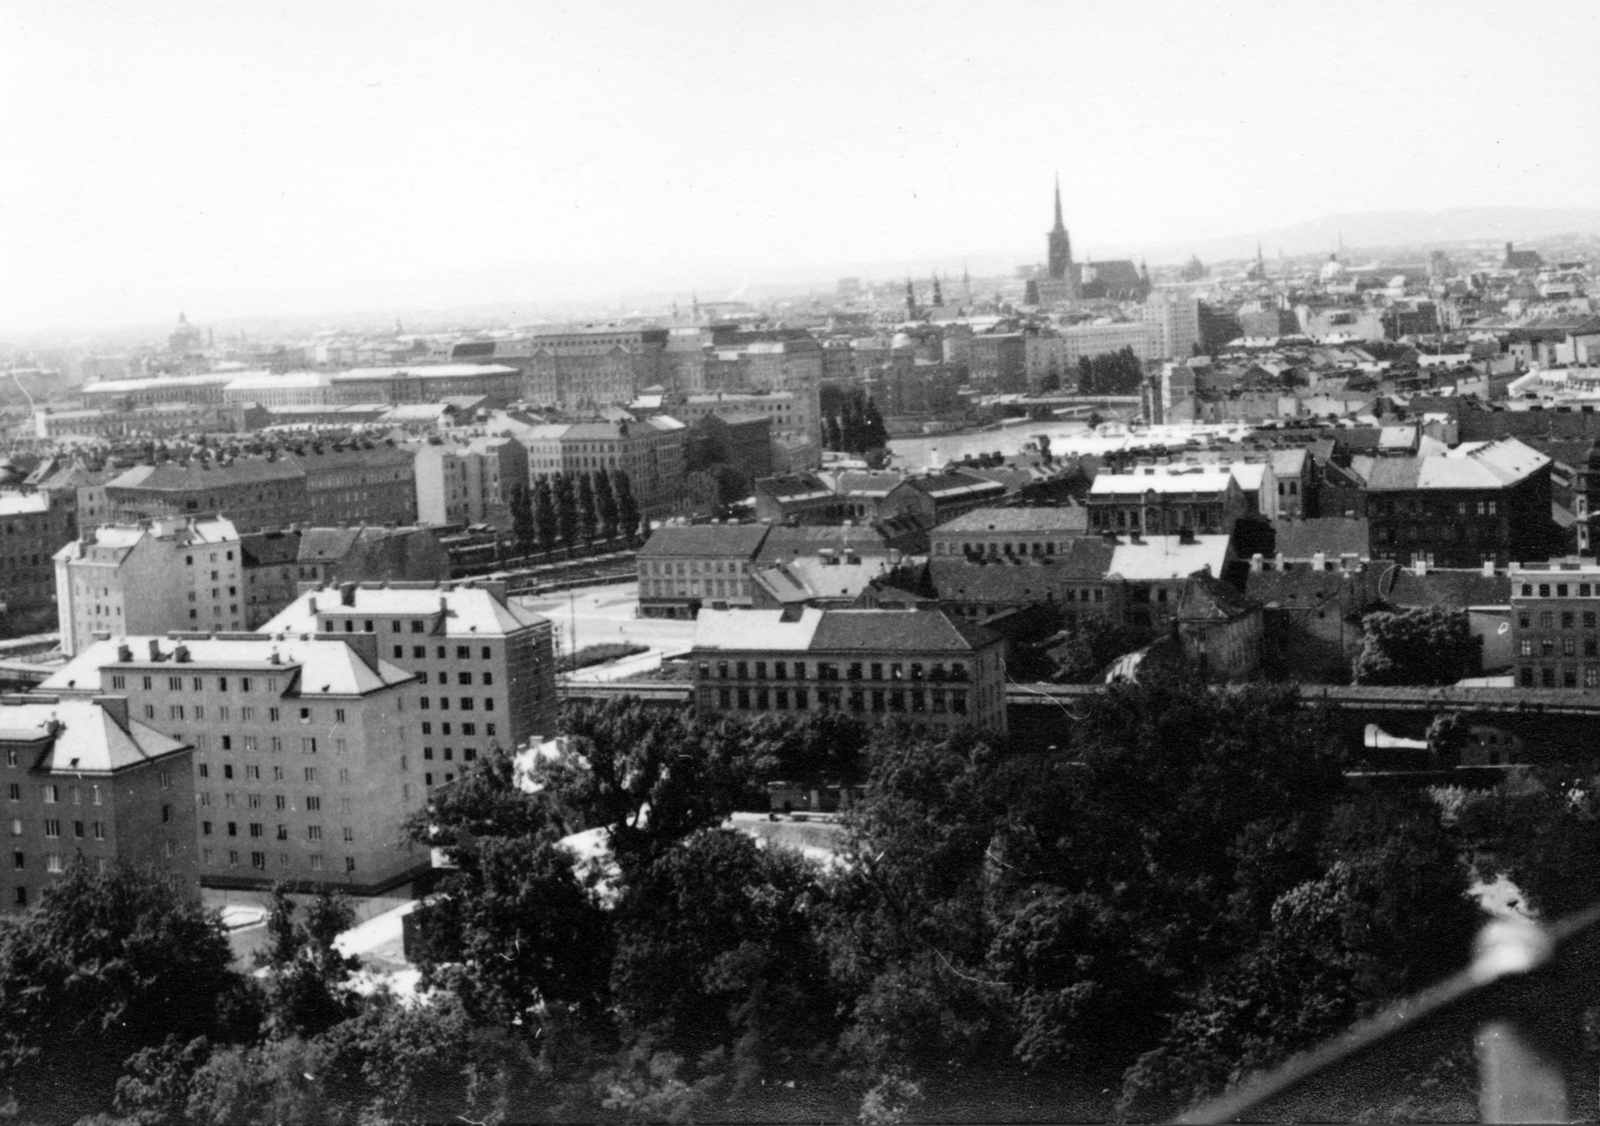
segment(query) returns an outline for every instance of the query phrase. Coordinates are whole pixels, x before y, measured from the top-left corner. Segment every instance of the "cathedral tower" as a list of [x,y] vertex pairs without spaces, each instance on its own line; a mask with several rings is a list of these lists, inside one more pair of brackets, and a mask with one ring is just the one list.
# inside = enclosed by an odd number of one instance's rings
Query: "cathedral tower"
[[1078,284],[1077,268],[1073,262],[1070,239],[1063,220],[1058,175],[1055,187],[1054,212],[1054,226],[1048,234],[1047,253],[1047,274],[1051,281],[1066,283],[1066,298],[1076,301]]

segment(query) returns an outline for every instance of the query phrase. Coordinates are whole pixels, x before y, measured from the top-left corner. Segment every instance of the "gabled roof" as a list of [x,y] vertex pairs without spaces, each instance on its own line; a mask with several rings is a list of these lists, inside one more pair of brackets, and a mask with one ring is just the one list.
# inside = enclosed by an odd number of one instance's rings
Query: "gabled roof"
[[798,555],[815,558],[823,549],[831,549],[836,555],[847,552],[875,556],[886,555],[890,550],[885,535],[875,526],[859,524],[855,525],[775,526],[771,528],[761,545],[756,558],[761,563],[784,561]]
[[47,740],[44,753],[31,765],[33,769],[82,774],[108,774],[186,750],[189,745],[130,719],[125,725],[96,701],[83,697],[43,698],[0,704],[0,742],[32,743]]
[[488,588],[462,586],[447,590],[435,584],[419,583],[373,584],[355,584],[350,605],[343,604],[340,590],[329,587],[302,594],[260,629],[263,634],[316,632],[319,616],[328,612],[337,616],[370,615],[376,618],[437,618],[442,614],[445,636],[501,636],[548,621],[540,615],[524,608],[519,602],[499,600]]
[[1008,507],[981,507],[959,515],[937,526],[930,534],[947,535],[994,532],[1001,533],[1047,533],[1084,534],[1088,526],[1088,510],[1081,506],[1071,506],[1018,508]]
[[655,530],[638,555],[641,559],[667,557],[715,557],[753,559],[769,531],[768,525],[669,525]]
[[962,470],[947,471],[934,475],[910,478],[903,482],[904,486],[935,499],[968,495],[1003,495],[1006,490],[1004,485],[984,479]]
[[1230,621],[1256,610],[1258,606],[1230,585],[1208,575],[1200,575],[1185,583],[1177,605],[1176,617],[1181,621],[1212,622]]
[[1370,527],[1368,519],[1341,516],[1277,522],[1274,526],[1277,552],[1289,560],[1309,560],[1322,551],[1330,560],[1337,560],[1341,555],[1353,553],[1367,559],[1370,553]]
[[758,479],[754,485],[756,491],[780,501],[816,500],[835,496],[832,489],[818,477],[810,474],[792,474]]
[[1511,579],[1503,573],[1485,577],[1478,569],[1428,569],[1423,576],[1397,567],[1392,573],[1386,575],[1379,592],[1385,601],[1400,607],[1413,608],[1438,605],[1460,608],[1472,606],[1509,606],[1511,593]]
[[906,652],[951,651],[974,651],[998,640],[989,632],[956,619],[937,609],[908,611],[851,609],[823,612],[811,645],[814,651]]
[[1508,487],[1528,478],[1551,463],[1550,458],[1515,439],[1507,438],[1494,441],[1465,443],[1443,455],[1412,458],[1380,458],[1374,463],[1367,482],[1368,491],[1389,491],[1423,489],[1499,489]]
[[214,488],[303,479],[306,471],[286,457],[276,461],[259,458],[241,459],[227,465],[209,464],[203,469],[198,463],[186,466],[170,463],[154,466],[137,466],[106,483],[108,489],[135,488],[150,490],[190,491],[199,488]]
[[1178,535],[1142,536],[1139,542],[1119,542],[1114,548],[1109,573],[1129,581],[1162,581],[1193,576],[1209,567],[1213,578],[1221,575],[1227,560],[1231,537],[1226,535],[1196,535],[1188,543]]
[[[345,641],[284,635],[229,634],[211,637],[168,637],[134,636],[93,642],[40,684],[43,691],[87,693],[103,691],[103,669],[118,668],[171,674],[218,670],[290,675],[299,672],[299,695],[362,696],[416,679],[413,674],[381,660],[374,669]],[[119,647],[125,645],[132,651],[130,661],[119,661]],[[178,662],[175,655],[181,645],[188,659]],[[160,661],[151,660],[151,647],[161,654]]]

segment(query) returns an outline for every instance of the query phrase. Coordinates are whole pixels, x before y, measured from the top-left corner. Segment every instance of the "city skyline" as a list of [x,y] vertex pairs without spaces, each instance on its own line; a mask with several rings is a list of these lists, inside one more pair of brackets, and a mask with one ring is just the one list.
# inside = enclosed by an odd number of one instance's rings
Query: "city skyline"
[[[1318,12],[1261,5],[1002,7],[981,21],[937,4],[850,10],[828,4],[753,14],[710,3],[671,9],[481,4],[447,12],[402,4],[376,23],[363,8],[215,10],[186,5],[13,8],[0,54],[9,115],[0,129],[23,170],[0,189],[0,230],[8,250],[0,332],[166,321],[181,307],[207,320],[353,309],[540,303],[699,289],[836,274],[876,262],[1041,259],[1056,171],[1076,256],[1236,236],[1352,211],[1578,205],[1600,162],[1560,110],[1600,98],[1600,80],[1584,57],[1600,35],[1600,11],[1553,0],[1537,7],[1566,33],[1536,46],[1493,33],[1513,9],[1489,3]],[[1552,110],[1539,75],[1561,74],[1563,96]]]

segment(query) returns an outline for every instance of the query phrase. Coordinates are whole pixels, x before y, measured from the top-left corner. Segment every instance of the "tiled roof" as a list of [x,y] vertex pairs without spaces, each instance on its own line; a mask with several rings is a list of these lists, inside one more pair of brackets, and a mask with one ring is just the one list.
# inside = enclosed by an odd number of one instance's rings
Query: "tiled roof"
[[1282,571],[1249,572],[1245,593],[1248,598],[1268,608],[1303,609],[1319,609],[1335,603],[1353,615],[1357,614],[1373,601],[1372,587],[1377,577],[1369,570],[1360,572],[1318,571],[1301,568]]
[[1088,510],[1081,506],[1074,506],[1014,508],[1010,507],[982,507],[957,516],[933,529],[933,534],[939,535],[990,532],[1013,533],[1032,532],[1085,533],[1088,525]]
[[985,494],[1000,495],[1005,492],[1005,487],[995,482],[985,480],[963,471],[948,471],[935,475],[906,479],[904,485],[933,498],[966,494]]
[[1551,463],[1550,458],[1515,439],[1506,438],[1490,442],[1464,443],[1444,455],[1412,458],[1380,458],[1374,463],[1367,482],[1368,491],[1391,491],[1421,489],[1500,489],[1518,483]]
[[1180,621],[1231,621],[1255,609],[1256,605],[1230,585],[1210,576],[1203,575],[1186,581],[1179,599],[1176,615]]
[[1115,545],[1109,573],[1130,581],[1159,581],[1192,576],[1209,567],[1214,578],[1221,575],[1226,562],[1231,537],[1226,535],[1201,535],[1192,537],[1192,542],[1185,543],[1179,535],[1144,536],[1138,543],[1125,542]]
[[[235,634],[208,638],[158,638],[139,636],[96,641],[43,681],[39,689],[48,692],[97,692],[104,689],[102,670],[108,667],[146,670],[157,669],[164,673],[218,670],[292,674],[299,671],[299,695],[361,696],[415,679],[413,674],[381,660],[374,669],[350,646],[340,640],[306,639],[299,636],[249,636]],[[131,662],[118,661],[118,646],[125,644],[132,650]],[[173,657],[179,645],[185,647],[189,659],[180,663]],[[151,660],[151,645],[156,646],[162,658],[158,663]]]
[[491,591],[478,587],[456,587],[447,591],[434,584],[404,583],[396,584],[357,584],[352,593],[353,605],[343,605],[340,590],[328,588],[304,593],[260,629],[263,634],[316,632],[318,616],[325,612],[339,615],[368,614],[377,617],[433,618],[443,612],[444,636],[500,636],[545,622],[545,618],[524,608],[519,602],[499,600]]
[[108,774],[127,767],[139,765],[187,749],[188,745],[132,720],[123,726],[111,713],[90,698],[63,698],[0,704],[0,741],[32,742],[49,739],[48,747],[32,769],[87,774]]
[[276,566],[296,562],[299,556],[301,534],[297,531],[250,532],[241,536],[241,557],[246,567]]
[[832,489],[818,477],[808,474],[793,474],[760,479],[754,483],[758,492],[779,500],[817,499],[834,495]]
[[939,610],[839,610],[824,611],[812,642],[814,651],[908,652],[949,651],[972,651],[991,643],[993,637],[988,632],[960,621]]
[[890,549],[882,532],[872,525],[773,526],[759,548],[756,558],[761,563],[784,561],[799,555],[815,558],[821,549],[831,549],[838,555],[850,550],[858,554],[876,556],[886,555]]
[[209,464],[203,470],[198,463],[186,466],[170,463],[154,466],[136,466],[107,483],[107,488],[136,488],[150,490],[188,491],[200,488],[212,488],[301,479],[305,478],[305,470],[286,457],[275,461],[258,458],[240,459],[228,465]]
[[1337,560],[1341,554],[1354,553],[1366,558],[1370,554],[1370,527],[1367,518],[1326,517],[1312,519],[1281,521],[1274,525],[1277,552],[1289,560],[1312,559],[1318,551],[1325,553],[1329,559]]
[[1485,578],[1479,570],[1459,569],[1430,569],[1422,576],[1401,568],[1396,568],[1384,578],[1379,593],[1385,600],[1397,606],[1412,608],[1439,605],[1460,608],[1472,606],[1509,606],[1511,591],[1511,579],[1503,573]]
[[637,556],[642,559],[668,557],[713,557],[753,559],[769,531],[768,525],[670,525],[656,529]]

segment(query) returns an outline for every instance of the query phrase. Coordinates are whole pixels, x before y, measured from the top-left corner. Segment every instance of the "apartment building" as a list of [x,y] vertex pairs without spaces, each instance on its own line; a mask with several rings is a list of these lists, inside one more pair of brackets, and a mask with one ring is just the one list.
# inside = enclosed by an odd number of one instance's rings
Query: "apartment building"
[[1512,640],[1517,684],[1523,687],[1573,689],[1589,694],[1600,693],[1600,566],[1593,561],[1568,558],[1511,571]]
[[1231,534],[1235,521],[1250,509],[1238,479],[1228,467],[1213,465],[1173,465],[1169,466],[1137,466],[1127,473],[1102,471],[1096,477],[1088,495],[1089,529],[1097,533],[1105,532],[1162,535],[1186,530],[1196,534]]
[[612,326],[568,329],[537,333],[530,342],[523,383],[523,395],[534,403],[571,410],[631,403],[644,388],[662,383],[666,372],[665,356],[669,331],[663,328],[630,329]]
[[354,442],[324,446],[318,443],[284,458],[303,472],[305,480],[305,506],[296,519],[317,526],[330,526],[344,523],[413,524],[418,519],[412,449],[387,442]]
[[695,707],[703,715],[804,714],[810,711],[839,711],[873,720],[906,719],[944,729],[971,725],[1000,735],[1006,731],[1004,641],[981,627],[958,621],[937,608],[913,610],[705,610],[701,612],[690,659],[695,670]]
[[241,542],[232,524],[224,519],[169,519],[134,525],[105,525],[63,547],[54,557],[61,648],[68,657],[88,647],[97,636],[164,633],[173,630],[242,630],[246,623]]
[[55,589],[53,556],[58,549],[76,535],[73,508],[65,503],[53,503],[52,495],[42,492],[2,492],[0,496],[0,619],[31,626],[39,618],[39,628],[49,628],[42,618],[53,615]]
[[305,471],[287,459],[248,458],[228,464],[214,464],[208,461],[135,466],[106,483],[105,490],[111,507],[110,522],[135,523],[146,520],[225,514],[241,533],[271,526],[283,526],[304,518],[308,508]]
[[770,529],[765,525],[715,525],[670,525],[656,529],[637,555],[640,611],[645,617],[694,618],[705,604],[715,608],[748,607],[752,604],[751,568]]
[[461,748],[495,743],[509,747],[555,735],[557,704],[552,626],[550,621],[507,599],[503,585],[484,581],[473,583],[352,583],[306,592],[268,623],[261,632],[344,637],[366,635],[378,638],[381,658],[419,677],[424,786],[451,781]]
[[465,363],[461,364],[423,364],[407,367],[358,368],[330,375],[329,402],[350,404],[373,403],[430,403],[452,398],[486,398],[490,407],[504,407],[519,397],[522,389],[522,374],[518,368],[504,365]]
[[[412,846],[405,833],[405,820],[425,806],[427,747],[421,728],[420,678],[380,658],[378,634],[360,633],[334,638],[305,634],[193,633],[98,640],[45,680],[40,689],[65,697],[125,696],[131,719],[193,748],[193,836],[201,882],[214,887],[266,888],[281,880],[305,888],[326,887],[367,895],[398,885],[430,866],[429,852]],[[460,747],[461,760],[471,761],[477,749]]]
[[605,467],[614,476],[619,470],[627,474],[639,509],[645,516],[664,516],[682,510],[687,500],[685,477],[686,425],[675,418],[657,415],[637,420],[599,420],[519,426],[507,424],[506,430],[527,448],[529,483],[556,473],[588,473]]
[[526,448],[512,437],[485,437],[466,442],[422,445],[415,458],[414,469],[418,520],[432,525],[459,525],[488,524],[507,534],[513,527],[512,499],[515,488],[531,489]]
[[0,911],[21,911],[36,905],[43,891],[79,858],[101,870],[116,862],[153,867],[198,890],[193,769],[189,745],[129,717],[127,698],[100,696],[63,697],[34,694],[0,697],[0,775],[4,775],[5,806],[11,857],[0,865]]
[[932,529],[929,534],[931,554],[935,556],[973,557],[1031,556],[1037,558],[1068,554],[1073,541],[1088,535],[1088,512],[1080,505],[1042,508],[1015,508],[983,507],[971,510]]

